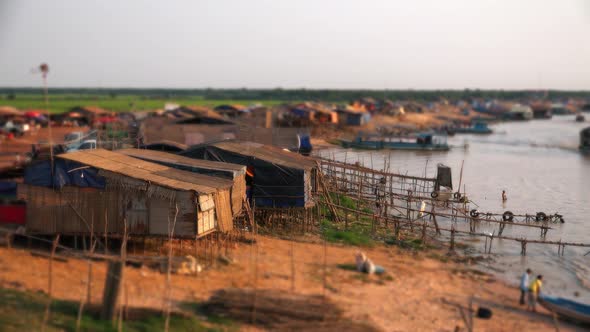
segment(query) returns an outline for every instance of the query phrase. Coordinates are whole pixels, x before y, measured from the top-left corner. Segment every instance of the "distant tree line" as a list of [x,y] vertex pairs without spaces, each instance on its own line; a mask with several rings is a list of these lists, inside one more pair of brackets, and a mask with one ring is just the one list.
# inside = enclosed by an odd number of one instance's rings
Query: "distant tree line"
[[[292,101],[310,100],[340,102],[345,102],[365,97],[379,99],[429,101],[435,101],[443,98],[449,100],[467,100],[475,98],[516,100],[523,99],[540,98],[557,99],[574,97],[579,98],[590,98],[590,91],[542,90],[481,90],[477,89],[453,90],[375,90],[287,89],[277,88],[271,89],[164,89],[105,88],[49,88],[49,94],[68,95],[64,97],[74,99],[78,96],[106,98],[114,98],[125,95],[140,96],[147,99],[161,99],[197,97],[207,100],[269,100]],[[19,95],[25,98],[29,95],[41,95],[41,88],[0,88],[0,95],[2,99],[18,99]]]

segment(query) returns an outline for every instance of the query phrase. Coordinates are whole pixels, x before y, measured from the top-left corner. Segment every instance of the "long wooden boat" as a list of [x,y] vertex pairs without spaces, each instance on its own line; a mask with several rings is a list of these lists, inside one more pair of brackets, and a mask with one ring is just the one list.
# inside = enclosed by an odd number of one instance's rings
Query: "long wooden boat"
[[577,302],[563,298],[546,295],[542,294],[539,298],[539,303],[547,309],[552,312],[560,316],[577,321],[588,324],[590,324],[590,305],[588,305]]
[[421,133],[413,136],[381,136],[373,134],[366,135],[360,134],[353,140],[342,140],[340,141],[343,147],[348,148],[352,148],[374,150],[386,149],[401,150],[435,151],[447,151],[450,149],[445,135],[430,133]]

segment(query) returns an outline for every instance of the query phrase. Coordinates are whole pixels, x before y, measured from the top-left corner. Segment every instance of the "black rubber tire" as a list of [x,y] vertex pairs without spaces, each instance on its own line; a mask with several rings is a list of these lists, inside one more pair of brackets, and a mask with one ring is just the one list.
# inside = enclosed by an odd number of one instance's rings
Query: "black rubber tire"
[[477,209],[472,209],[470,212],[470,216],[473,218],[478,218],[480,214]]
[[546,221],[547,219],[547,215],[543,212],[538,212],[536,215],[535,219],[537,222],[542,221]]
[[432,191],[434,192],[431,192],[430,196],[433,198],[437,198],[439,195],[440,194],[436,191]]
[[505,221],[512,222],[514,218],[514,214],[510,211],[505,211],[502,216],[502,220]]
[[455,192],[453,196],[456,200],[460,200],[461,198],[462,197],[460,192]]
[[479,308],[478,309],[476,315],[478,318],[485,319],[490,319],[492,316],[492,310],[488,308],[481,307]]

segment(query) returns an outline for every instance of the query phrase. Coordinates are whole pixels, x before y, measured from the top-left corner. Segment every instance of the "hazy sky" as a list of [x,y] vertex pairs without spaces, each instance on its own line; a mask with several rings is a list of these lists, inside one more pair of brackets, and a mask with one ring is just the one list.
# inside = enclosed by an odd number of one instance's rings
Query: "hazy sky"
[[331,0],[213,0],[207,1],[87,0],[0,0],[0,86],[38,86],[41,78],[30,71],[42,62],[50,64],[49,86],[76,87],[170,87],[193,88],[211,87],[286,88],[363,88],[374,89],[491,88],[520,89],[527,88],[590,89],[590,0],[365,0],[361,1]]

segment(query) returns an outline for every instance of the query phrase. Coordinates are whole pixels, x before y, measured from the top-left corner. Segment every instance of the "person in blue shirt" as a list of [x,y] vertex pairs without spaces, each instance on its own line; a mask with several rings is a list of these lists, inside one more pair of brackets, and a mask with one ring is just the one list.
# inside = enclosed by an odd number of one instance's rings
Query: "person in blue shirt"
[[527,269],[525,273],[522,275],[520,285],[521,294],[520,299],[520,305],[525,305],[525,297],[528,292],[529,292],[530,281],[530,276],[532,272],[531,269]]

